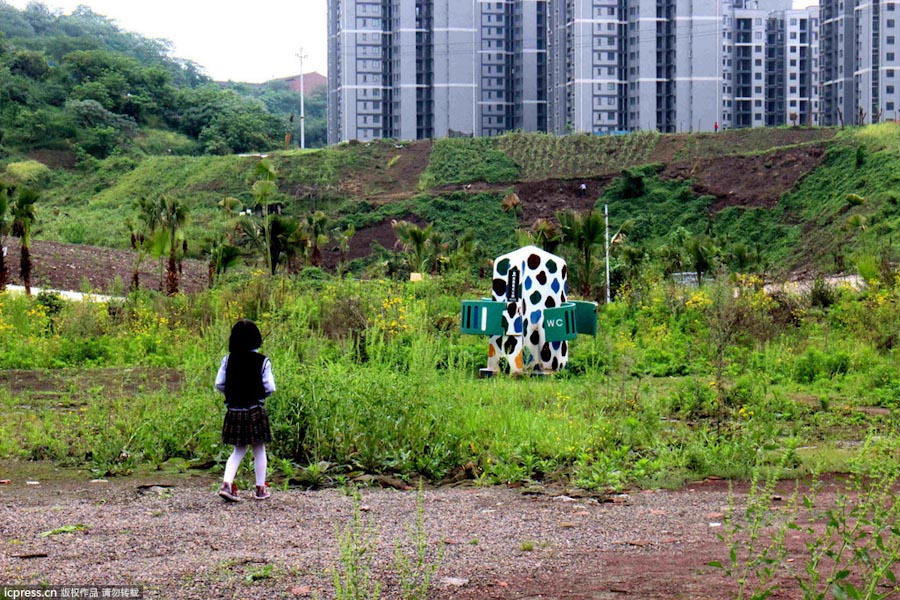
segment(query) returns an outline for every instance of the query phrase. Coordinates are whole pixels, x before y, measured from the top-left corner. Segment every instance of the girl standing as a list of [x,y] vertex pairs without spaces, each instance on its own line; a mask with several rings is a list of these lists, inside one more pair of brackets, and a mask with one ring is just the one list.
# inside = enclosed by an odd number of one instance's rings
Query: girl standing
[[270,494],[266,481],[267,459],[264,444],[272,440],[268,416],[265,406],[265,399],[276,391],[270,360],[258,352],[262,339],[259,329],[252,321],[243,318],[232,327],[229,342],[229,353],[223,358],[215,380],[215,389],[224,394],[227,409],[222,431],[223,443],[233,445],[234,449],[226,464],[223,482],[218,494],[228,501],[239,501],[238,491],[234,481],[239,466],[250,445],[253,451],[256,483],[254,499],[268,499]]

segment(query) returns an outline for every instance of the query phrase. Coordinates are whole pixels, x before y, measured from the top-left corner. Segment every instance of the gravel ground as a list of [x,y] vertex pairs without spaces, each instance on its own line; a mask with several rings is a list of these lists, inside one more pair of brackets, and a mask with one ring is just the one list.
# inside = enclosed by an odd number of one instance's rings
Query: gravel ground
[[[142,584],[145,598],[333,598],[332,570],[339,563],[336,531],[353,520],[355,500],[341,489],[274,491],[270,500],[226,504],[216,496],[217,481],[212,474],[135,476],[102,482],[68,478],[50,479],[31,485],[0,464],[0,478],[12,478],[12,483],[0,486],[0,584],[107,585]],[[441,547],[443,555],[430,598],[729,598],[729,582],[706,562],[725,558],[726,550],[716,536],[728,501],[727,484],[706,481],[677,492],[655,491],[612,496],[605,501],[547,490],[536,494],[503,487],[466,487],[427,489],[421,494],[431,559]],[[383,585],[382,598],[398,597],[393,555],[396,539],[405,540],[416,516],[417,492],[367,487],[359,491],[362,520],[371,520],[379,542],[374,569]],[[69,533],[41,534],[67,526],[85,526]]]

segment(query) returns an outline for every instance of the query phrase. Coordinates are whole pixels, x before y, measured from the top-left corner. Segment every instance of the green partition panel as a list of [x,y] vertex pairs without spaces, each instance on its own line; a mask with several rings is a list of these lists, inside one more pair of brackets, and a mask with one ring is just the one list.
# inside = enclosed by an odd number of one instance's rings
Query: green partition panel
[[592,335],[596,336],[598,325],[597,311],[598,305],[594,302],[574,301],[575,309],[575,313],[576,329],[579,334]]
[[543,317],[543,324],[545,335],[545,340],[549,342],[554,342],[573,339],[577,336],[576,320],[575,313],[576,308],[574,303],[568,302],[559,307],[544,310]]
[[488,300],[464,300],[462,304],[460,329],[463,334],[488,335],[502,335],[504,331],[502,325],[502,315],[507,303]]

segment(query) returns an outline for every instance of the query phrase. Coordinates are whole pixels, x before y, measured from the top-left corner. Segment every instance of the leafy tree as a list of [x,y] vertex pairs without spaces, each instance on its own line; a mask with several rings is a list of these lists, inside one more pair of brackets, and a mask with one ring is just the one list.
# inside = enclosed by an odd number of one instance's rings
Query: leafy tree
[[645,265],[647,253],[643,247],[627,244],[620,246],[617,252],[619,259],[624,270],[624,274],[627,281],[631,283],[633,289],[638,290],[642,290],[644,286],[642,280],[642,271]]
[[[236,92],[242,96],[259,99],[265,106],[268,112],[278,117],[285,131],[290,133],[299,146],[300,134],[300,94],[290,88],[287,82],[275,80],[258,85],[228,82],[225,87]],[[307,90],[304,96],[305,130],[306,148],[324,147],[327,143],[327,86],[322,86],[312,90]]]
[[107,110],[97,100],[72,100],[67,103],[66,110],[76,124],[81,126],[79,137],[79,145],[90,154],[98,158],[104,158],[108,156],[119,146],[123,144],[136,133],[137,125],[132,119],[118,115]]
[[34,29],[21,12],[5,2],[0,2],[0,32],[4,33],[8,38],[27,38],[34,37],[35,33]]
[[271,150],[278,147],[280,139],[282,127],[278,119],[267,113],[260,106],[246,105],[239,111],[230,111],[217,115],[208,126],[200,134],[198,139],[208,154],[225,154]]
[[39,197],[32,189],[19,187],[14,193],[11,207],[12,223],[12,234],[20,239],[20,274],[27,295],[31,295],[31,287],[32,263],[30,251],[30,246],[33,226],[36,219],[35,205]]
[[40,80],[47,76],[50,70],[50,67],[46,57],[43,52],[22,50],[16,53],[9,62],[9,69],[11,74],[18,75],[32,79]]
[[663,276],[667,278],[676,273],[684,271],[687,264],[686,247],[690,234],[685,228],[679,226],[669,233],[666,240],[666,243],[657,250],[657,256],[659,260]]
[[53,28],[56,17],[45,4],[38,2],[29,2],[22,14],[25,19],[31,26],[35,34],[39,36],[49,33]]

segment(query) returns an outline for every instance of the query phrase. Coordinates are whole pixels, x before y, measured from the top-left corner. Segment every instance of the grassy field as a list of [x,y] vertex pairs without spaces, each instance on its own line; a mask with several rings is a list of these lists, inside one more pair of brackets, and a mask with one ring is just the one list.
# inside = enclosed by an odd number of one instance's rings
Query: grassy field
[[[859,457],[856,447],[871,438],[890,453],[900,379],[895,348],[897,290],[885,286],[861,292],[821,289],[804,297],[775,299],[746,284],[735,297],[728,282],[692,290],[660,285],[638,303],[616,302],[601,310],[599,336],[576,340],[568,370],[550,378],[476,378],[486,359],[486,340],[457,333],[460,294],[476,298],[477,290],[462,293],[456,280],[430,279],[417,284],[325,280],[312,284],[257,276],[215,292],[171,298],[139,293],[112,305],[59,302],[48,296],[0,295],[0,369],[40,380],[26,391],[10,375],[0,388],[0,456],[92,464],[98,474],[123,473],[144,462],[157,465],[176,457],[209,467],[228,457],[218,438],[224,408],[211,386],[232,322],[243,315],[258,321],[266,337],[262,350],[272,357],[279,390],[269,403],[276,438],[270,449],[281,476],[312,483],[334,482],[360,471],[439,480],[465,473],[487,483],[553,480],[592,489],[676,485],[704,476],[748,477],[754,468],[787,464],[790,473],[845,469]],[[165,385],[140,375],[148,369],[162,369]]]

